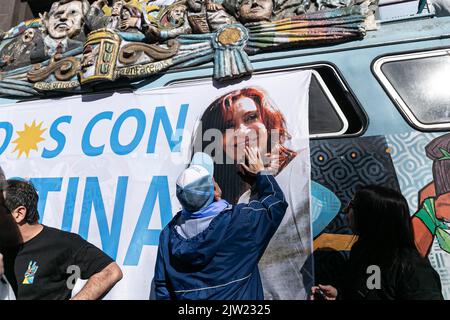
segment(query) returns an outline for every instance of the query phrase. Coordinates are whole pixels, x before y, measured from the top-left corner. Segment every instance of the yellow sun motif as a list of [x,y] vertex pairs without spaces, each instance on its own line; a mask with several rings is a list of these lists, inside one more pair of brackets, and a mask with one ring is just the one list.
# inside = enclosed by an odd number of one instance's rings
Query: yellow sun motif
[[19,137],[15,140],[11,142],[17,144],[13,152],[18,151],[18,159],[25,152],[27,159],[31,150],[39,151],[37,147],[38,143],[45,140],[41,135],[48,129],[44,128],[41,128],[43,121],[37,126],[35,119],[30,126],[26,123],[23,131],[16,131]]

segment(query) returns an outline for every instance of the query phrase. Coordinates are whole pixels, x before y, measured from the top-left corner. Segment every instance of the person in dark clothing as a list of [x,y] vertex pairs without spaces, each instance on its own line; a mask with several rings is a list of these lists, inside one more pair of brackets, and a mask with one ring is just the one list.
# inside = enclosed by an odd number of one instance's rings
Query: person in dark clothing
[[16,300],[15,295],[13,290],[7,279],[4,275],[5,271],[2,251],[1,248],[3,246],[15,246],[19,243],[20,235],[17,227],[9,211],[6,206],[3,192],[6,188],[7,184],[5,174],[0,166],[0,301],[5,300]]
[[214,164],[211,158],[203,153],[196,153],[193,158],[189,167],[183,171],[177,181],[177,196],[183,208],[163,230],[160,237],[154,280],[156,299],[188,300],[264,300],[263,290],[258,267],[258,263],[271,238],[281,222],[288,206],[282,191],[273,176],[264,171],[264,166],[257,148],[246,147],[245,151],[247,162],[241,166],[248,172],[255,175],[258,194],[257,200],[253,200],[246,204],[230,205],[224,200],[220,199],[220,189],[213,179]]
[[339,280],[335,281],[334,286],[328,285],[319,285],[312,288],[311,299],[316,299],[320,296],[327,300],[341,299],[346,300],[442,300],[440,277],[426,258],[422,258],[415,244],[412,224],[406,199],[397,191],[379,186],[368,186],[357,191],[353,199],[346,208],[349,218],[351,228],[358,237],[350,252],[350,257]]
[[[8,180],[5,191],[1,194],[5,196],[4,214],[11,217],[18,231],[19,238],[16,245],[0,244],[0,252],[4,255],[5,275],[11,285],[18,300],[65,300],[71,298],[74,281],[70,281],[78,270],[79,278],[88,280],[84,286],[72,299],[79,300],[92,300],[102,298],[122,277],[122,273],[119,267],[110,257],[78,235],[45,226],[39,223],[39,214],[37,210],[38,200],[38,195],[33,185],[29,181],[15,180]],[[0,234],[6,230],[0,230]]]

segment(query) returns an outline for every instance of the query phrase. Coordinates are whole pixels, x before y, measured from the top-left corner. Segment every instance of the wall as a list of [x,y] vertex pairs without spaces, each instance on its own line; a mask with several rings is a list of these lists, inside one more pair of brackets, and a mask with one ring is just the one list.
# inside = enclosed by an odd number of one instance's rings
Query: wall
[[0,0],[0,30],[7,31],[12,27],[23,21],[34,18],[29,6],[27,2],[23,2],[20,0]]

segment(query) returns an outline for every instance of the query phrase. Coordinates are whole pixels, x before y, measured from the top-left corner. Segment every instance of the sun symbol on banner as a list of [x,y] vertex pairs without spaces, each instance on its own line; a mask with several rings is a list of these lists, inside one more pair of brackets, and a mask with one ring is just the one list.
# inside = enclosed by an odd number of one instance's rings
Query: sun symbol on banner
[[25,152],[27,159],[31,150],[35,150],[38,151],[38,143],[45,140],[41,135],[48,129],[44,128],[41,128],[43,122],[36,126],[36,121],[34,120],[31,125],[25,124],[24,130],[20,131],[16,131],[19,137],[15,140],[11,142],[17,145],[16,146],[12,153],[18,151],[18,159]]

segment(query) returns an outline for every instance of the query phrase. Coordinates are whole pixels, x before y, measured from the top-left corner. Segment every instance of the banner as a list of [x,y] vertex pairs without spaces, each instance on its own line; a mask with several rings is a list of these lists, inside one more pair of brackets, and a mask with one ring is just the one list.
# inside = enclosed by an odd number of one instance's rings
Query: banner
[[[8,177],[20,177],[30,179],[38,190],[40,220],[43,224],[79,234],[114,258],[123,270],[124,277],[105,298],[112,299],[149,299],[160,231],[181,208],[175,194],[175,182],[180,173],[187,165],[194,151],[204,151],[215,155],[215,178],[223,192],[223,198],[234,204],[250,200],[251,192],[249,178],[240,174],[238,162],[242,159],[243,143],[256,143],[269,161],[269,165],[285,194],[289,207],[284,219],[261,260],[260,267],[266,299],[306,299],[306,290],[313,282],[312,264],[309,259],[312,249],[309,212],[310,178],[308,114],[308,93],[311,74],[308,70],[275,74],[254,76],[249,80],[218,88],[209,80],[140,92],[118,92],[25,102],[2,107],[0,118],[0,163]],[[249,133],[255,131],[254,140]],[[246,139],[238,142],[242,135]]]

